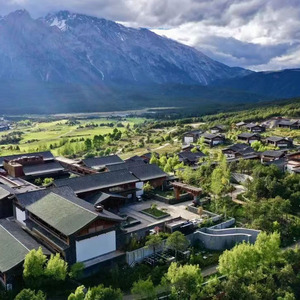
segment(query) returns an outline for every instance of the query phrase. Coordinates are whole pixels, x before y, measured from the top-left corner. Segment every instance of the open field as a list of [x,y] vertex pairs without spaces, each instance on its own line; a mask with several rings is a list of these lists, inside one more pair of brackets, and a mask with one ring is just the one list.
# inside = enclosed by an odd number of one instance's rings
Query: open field
[[[14,144],[7,144],[1,145],[1,155],[6,155],[23,152],[30,152],[50,149],[50,144],[58,144],[65,140],[76,139],[84,139],[88,138],[92,139],[96,135],[103,135],[113,133],[114,128],[118,128],[119,131],[124,132],[127,126],[133,127],[134,125],[143,123],[146,119],[137,117],[135,118],[125,118],[115,119],[105,118],[76,120],[76,124],[73,124],[66,119],[62,119],[55,121],[48,122],[44,121],[29,121],[28,125],[23,122],[15,123],[13,129],[8,131],[0,132],[0,138],[15,132],[23,132],[21,142]],[[59,150],[59,147],[52,150],[54,154],[58,154]],[[18,145],[20,150],[14,149]]]

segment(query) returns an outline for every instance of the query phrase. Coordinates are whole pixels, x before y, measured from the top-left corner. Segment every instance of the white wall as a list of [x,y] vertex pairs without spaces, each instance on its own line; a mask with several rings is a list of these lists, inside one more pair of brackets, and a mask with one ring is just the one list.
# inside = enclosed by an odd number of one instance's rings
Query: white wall
[[24,221],[26,220],[26,215],[25,211],[23,211],[17,207],[15,207],[16,213],[16,219],[21,223],[25,225]]
[[107,233],[106,233],[90,238],[79,241],[76,241],[76,261],[79,262],[85,261],[99,256],[116,250],[116,233],[115,231],[111,231]]
[[193,137],[184,137],[184,143],[187,144],[193,143]]
[[142,182],[138,182],[136,183],[136,187],[137,189],[141,189],[142,190],[137,190],[136,192],[136,196],[142,196],[144,192],[143,189],[143,187],[144,183]]
[[213,145],[223,144],[222,143],[222,141],[218,140],[217,141],[213,141]]

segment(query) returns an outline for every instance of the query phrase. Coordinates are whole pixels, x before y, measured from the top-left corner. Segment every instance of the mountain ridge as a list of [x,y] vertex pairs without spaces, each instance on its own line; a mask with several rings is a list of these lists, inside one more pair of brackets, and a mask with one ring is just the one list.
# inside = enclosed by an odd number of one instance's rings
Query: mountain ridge
[[210,102],[239,103],[269,100],[270,96],[259,90],[244,90],[233,83],[257,73],[237,67],[230,67],[212,59],[195,49],[159,35],[145,28],[135,29],[105,19],[64,11],[49,14],[42,18],[33,19],[26,10],[19,10],[0,18],[0,99],[4,111],[20,113],[22,111],[28,113],[33,111],[38,113],[124,109],[135,107],[140,108],[154,106],[185,106]]

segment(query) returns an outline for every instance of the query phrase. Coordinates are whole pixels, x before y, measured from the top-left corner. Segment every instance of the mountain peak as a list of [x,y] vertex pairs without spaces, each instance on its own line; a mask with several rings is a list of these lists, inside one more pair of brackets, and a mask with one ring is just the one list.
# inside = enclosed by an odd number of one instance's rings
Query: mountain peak
[[6,16],[8,18],[31,18],[31,17],[28,11],[24,9],[19,9],[21,10],[17,10],[11,13]]

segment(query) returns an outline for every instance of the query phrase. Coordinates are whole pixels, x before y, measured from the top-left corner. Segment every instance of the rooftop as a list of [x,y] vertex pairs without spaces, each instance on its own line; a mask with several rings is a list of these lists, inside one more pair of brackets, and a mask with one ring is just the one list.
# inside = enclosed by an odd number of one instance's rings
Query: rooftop
[[105,210],[101,212],[96,212],[93,205],[77,197],[74,192],[71,188],[67,186],[63,186],[63,187],[44,189],[36,191],[20,194],[16,195],[17,200],[20,205],[25,208],[39,201],[51,193],[61,197],[66,201],[68,201],[84,209],[89,211],[94,214],[97,214],[100,218],[105,219],[118,221],[122,220],[118,216]]
[[4,166],[3,165],[4,160],[8,160],[9,161],[11,160],[20,158],[25,157],[38,156],[42,156],[44,160],[54,160],[54,158],[53,154],[49,151],[44,151],[46,152],[42,152],[24,153],[15,155],[5,156],[0,157],[0,167]]
[[88,158],[83,160],[83,163],[87,166],[91,168],[98,169],[111,165],[120,163],[124,163],[124,161],[117,155],[111,155],[107,156],[91,158]]
[[183,160],[194,161],[199,160],[199,158],[203,157],[206,155],[202,152],[200,151],[194,152],[196,153],[189,151],[183,151],[178,154],[179,158],[182,158]]
[[224,136],[220,134],[205,133],[204,134],[203,132],[202,137],[209,139],[213,139],[219,137],[224,138]]
[[[37,242],[16,223],[13,221],[6,219],[1,219],[0,222],[0,272],[4,273],[10,270],[23,262],[25,258],[29,251],[33,249],[38,249],[41,245]],[[43,252],[46,254],[51,254],[47,249],[43,248]]]
[[238,138],[241,138],[239,137],[244,138],[259,137],[260,137],[260,135],[255,133],[251,133],[245,132],[246,133],[242,133],[238,135]]
[[263,156],[276,157],[280,157],[285,155],[285,152],[284,151],[268,150],[266,152],[265,150],[262,154]]
[[83,228],[90,223],[98,218],[98,214],[96,212],[92,212],[64,198],[57,194],[51,192],[45,196],[38,201],[28,206],[27,210],[60,232],[67,236],[71,235]]
[[23,170],[25,175],[28,176],[36,176],[50,174],[59,172],[64,170],[64,169],[60,163],[55,161],[51,162],[32,165],[23,166]]
[[138,182],[138,179],[131,174],[128,170],[121,170],[113,171],[109,172],[105,172],[73,178],[55,180],[54,182],[57,187],[66,186],[70,186],[75,193],[81,193],[91,191],[99,190],[120,185],[131,183]]
[[267,140],[268,141],[276,142],[284,140],[288,141],[292,141],[291,140],[290,138],[282,137],[274,136],[270,136],[272,137],[268,137]]

